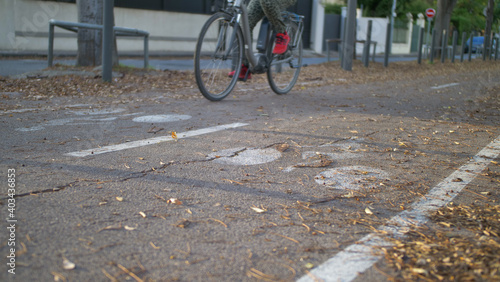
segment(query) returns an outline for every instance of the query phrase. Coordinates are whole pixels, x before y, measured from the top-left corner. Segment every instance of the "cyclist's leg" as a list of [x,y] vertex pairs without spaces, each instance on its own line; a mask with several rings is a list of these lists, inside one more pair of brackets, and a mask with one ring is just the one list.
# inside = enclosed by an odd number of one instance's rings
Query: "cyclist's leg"
[[261,4],[261,0],[251,0],[247,7],[248,9],[248,17],[250,29],[250,30],[253,35],[253,30],[257,24],[265,15],[264,11]]
[[281,12],[290,6],[294,5],[298,0],[259,0],[262,9],[264,13],[269,19],[276,33],[285,33],[286,30],[286,26],[281,17]]
[[[261,7],[260,0],[251,0],[247,6],[249,26],[250,26],[250,34],[253,41],[253,31],[258,22],[265,16],[264,12]],[[240,80],[249,79],[251,78],[251,74],[248,69],[249,65],[248,60],[244,53],[243,61],[243,65],[240,72],[239,77]],[[235,75],[234,71],[228,74],[231,76]]]

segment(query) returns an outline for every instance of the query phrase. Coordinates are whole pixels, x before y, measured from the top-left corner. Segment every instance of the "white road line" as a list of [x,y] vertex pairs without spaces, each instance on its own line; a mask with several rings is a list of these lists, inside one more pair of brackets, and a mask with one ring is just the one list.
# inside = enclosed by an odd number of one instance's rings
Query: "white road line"
[[[140,147],[144,146],[151,145],[174,140],[171,136],[161,136],[158,137],[141,140],[97,148],[68,153],[64,155],[79,157],[85,157],[85,156],[101,154],[111,152]],[[243,123],[234,123],[232,124],[222,125],[213,127],[190,131],[182,133],[177,133],[177,139],[181,139],[215,132],[230,129],[245,126],[249,124]]]
[[[423,199],[413,204],[411,209],[404,211],[390,219],[388,223],[379,229],[383,233],[390,235],[403,236],[405,232],[412,226],[417,226],[423,224],[428,220],[426,216],[428,213],[436,210],[450,202],[481,172],[496,158],[500,155],[500,136],[499,136],[469,161],[433,188],[429,192]],[[304,276],[297,281],[301,282],[321,280],[326,281],[351,281],[355,279],[359,273],[363,272],[369,268],[383,256],[379,253],[380,247],[392,245],[377,233],[373,233],[366,236],[356,243],[349,246],[321,265],[311,271],[309,276]]]
[[459,83],[452,83],[450,84],[446,84],[438,86],[431,87],[431,89],[440,89],[450,87],[459,85]]

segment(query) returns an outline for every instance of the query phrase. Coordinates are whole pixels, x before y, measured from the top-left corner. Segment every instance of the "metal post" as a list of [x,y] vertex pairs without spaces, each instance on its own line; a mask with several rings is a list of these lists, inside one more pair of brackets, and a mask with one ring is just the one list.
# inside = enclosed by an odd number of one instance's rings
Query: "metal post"
[[386,42],[384,58],[384,67],[388,67],[389,62],[390,44],[391,37],[390,35],[391,27],[392,29],[390,22],[387,26],[387,31]]
[[51,23],[49,23],[49,40],[48,45],[49,43],[48,50],[48,67],[52,67],[53,63],[53,58],[54,40],[54,25]]
[[498,39],[496,43],[495,46],[495,61],[496,61],[498,57],[498,53],[500,42],[497,42],[499,41]]
[[346,17],[343,22],[343,28],[341,32],[341,41],[339,45],[338,44],[339,50],[339,58],[341,62],[341,66],[343,66],[343,56],[345,41],[345,37],[346,31],[345,31],[347,24],[347,17]]
[[330,62],[330,42],[327,40],[325,40],[326,44],[327,54],[327,62]]
[[451,62],[454,63],[455,61],[456,48],[458,37],[457,39],[458,35],[458,31],[456,30],[453,32],[452,43],[453,44],[452,49]]
[[418,49],[418,64],[421,64],[422,58],[422,50],[423,44],[424,28],[420,27],[419,28],[419,32]]
[[393,0],[393,2],[391,10],[391,24],[390,37],[389,52],[390,53],[392,53],[392,49],[393,37],[394,32],[395,18],[396,10],[397,0]]
[[342,66],[344,70],[352,71],[354,49],[356,22],[356,16],[357,0],[348,0],[348,6],[347,23],[345,33],[345,39],[343,51],[343,57]]
[[103,81],[110,82],[112,81],[112,57],[114,37],[113,22],[113,14],[114,0],[104,0],[103,15],[103,52],[102,59],[103,63],[102,72]]
[[488,55],[489,53],[489,60],[492,60],[493,55],[494,51],[493,53],[494,43],[493,45],[494,41],[494,38],[491,38],[490,41],[490,47]]
[[468,61],[471,62],[472,56],[473,41],[474,35],[475,32],[472,32],[470,36],[469,46],[468,51]]
[[149,64],[149,35],[145,35],[144,38],[144,67],[145,69],[148,68]]
[[431,35],[431,26],[432,18],[428,18],[427,25],[426,43],[425,56],[426,59],[429,58],[429,38]]
[[434,62],[435,46],[435,29],[432,29],[431,41],[430,56],[430,63],[432,64]]
[[445,30],[443,30],[443,35],[441,47],[441,62],[444,63],[447,56],[446,50],[447,48],[447,31]]
[[467,39],[466,36],[466,32],[463,32],[462,36],[461,53],[460,62],[463,62],[464,61],[464,57],[465,45]]
[[368,27],[366,41],[364,47],[363,58],[364,66],[367,67],[369,66],[370,49],[371,41],[372,26],[373,22],[374,21],[370,20],[368,22]]

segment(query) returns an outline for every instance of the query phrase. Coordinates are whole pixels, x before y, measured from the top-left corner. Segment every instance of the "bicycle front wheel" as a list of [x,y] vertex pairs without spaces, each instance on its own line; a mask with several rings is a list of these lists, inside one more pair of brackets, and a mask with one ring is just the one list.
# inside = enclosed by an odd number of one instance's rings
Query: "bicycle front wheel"
[[[286,53],[279,55],[273,55],[267,74],[269,84],[272,90],[277,94],[286,94],[292,89],[297,81],[302,65],[302,59],[303,47],[301,39],[295,47],[291,42]],[[300,35],[297,24],[293,22],[289,22],[287,26],[287,31],[293,43],[295,36]],[[273,46],[270,50],[274,50],[274,44]]]
[[[243,44],[242,35],[240,29],[231,22],[232,17],[228,14],[222,12],[218,12],[211,17],[205,24],[200,33],[196,47],[194,65],[196,82],[203,96],[209,100],[214,101],[219,101],[223,99],[232,91],[236,84],[241,67],[243,55]],[[230,75],[234,71],[236,75]]]

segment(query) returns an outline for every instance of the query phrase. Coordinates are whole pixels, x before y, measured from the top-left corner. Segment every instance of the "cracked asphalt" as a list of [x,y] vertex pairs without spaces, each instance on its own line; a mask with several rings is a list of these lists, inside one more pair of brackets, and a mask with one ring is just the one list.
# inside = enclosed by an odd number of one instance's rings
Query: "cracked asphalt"
[[[500,72],[477,71],[422,78],[406,81],[384,81],[353,85],[331,85],[315,86],[302,80],[289,95],[275,96],[265,84],[240,83],[232,94],[223,101],[215,103],[204,100],[195,88],[182,90],[200,98],[185,100],[154,92],[121,95],[119,100],[109,97],[58,97],[36,100],[22,100],[19,93],[3,93],[1,160],[2,183],[0,213],[2,219],[8,218],[7,170],[15,168],[16,274],[7,273],[9,252],[7,222],[2,222],[0,248],[2,255],[0,281],[96,281],[119,280],[156,281],[219,281],[296,280],[375,229],[425,195],[431,189],[500,135],[499,98]],[[498,181],[490,181],[479,175],[455,201],[462,202],[482,201],[478,193],[489,192],[492,199],[499,200]],[[68,153],[143,140],[164,136],[164,142],[83,157],[71,157]],[[241,122],[244,126],[181,138],[181,134]],[[388,278],[371,268],[356,280],[380,281]],[[157,121],[138,122],[136,117],[157,116]],[[498,157],[488,169],[498,171]],[[174,131],[179,138],[170,138]]]

